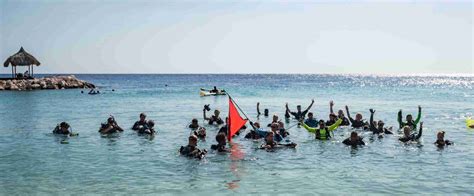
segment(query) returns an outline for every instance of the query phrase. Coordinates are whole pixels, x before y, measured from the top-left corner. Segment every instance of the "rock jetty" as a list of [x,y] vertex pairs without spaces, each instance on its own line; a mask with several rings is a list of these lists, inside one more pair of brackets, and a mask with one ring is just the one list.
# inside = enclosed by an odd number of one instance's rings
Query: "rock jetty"
[[73,75],[67,76],[50,76],[42,78],[26,79],[18,79],[4,80],[0,80],[0,90],[20,90],[18,91],[26,90],[30,90],[53,89],[63,89],[86,88],[95,88],[94,84],[78,79]]

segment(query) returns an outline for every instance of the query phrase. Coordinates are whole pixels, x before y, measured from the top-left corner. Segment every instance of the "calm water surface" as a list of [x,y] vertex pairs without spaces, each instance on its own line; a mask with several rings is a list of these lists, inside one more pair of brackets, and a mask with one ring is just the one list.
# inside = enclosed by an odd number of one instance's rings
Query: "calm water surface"
[[[94,96],[83,94],[78,90],[57,90],[22,92],[0,92],[0,195],[24,194],[182,194],[193,195],[249,193],[310,194],[352,194],[359,193],[388,194],[424,193],[443,194],[451,193],[464,194],[474,194],[474,130],[469,130],[465,127],[464,116],[474,113],[474,77],[423,76],[401,77],[341,75],[77,75],[82,79],[90,81],[100,86],[102,94]],[[202,161],[180,157],[177,152],[180,146],[186,144],[189,131],[186,127],[192,118],[199,118],[202,125],[202,105],[208,104],[227,113],[227,97],[199,97],[198,88],[215,86],[224,87],[251,119],[256,120],[256,103],[260,101],[262,110],[266,108],[282,117],[286,101],[293,109],[298,103],[306,107],[314,97],[315,105],[311,110],[319,118],[327,119],[329,111],[329,100],[335,100],[337,110],[349,104],[352,113],[361,112],[368,120],[370,107],[377,110],[375,118],[384,120],[388,126],[396,126],[397,111],[402,108],[405,114],[416,113],[418,104],[423,106],[424,135],[420,144],[403,145],[397,141],[398,135],[388,136],[382,139],[372,138],[371,134],[363,133],[366,146],[354,150],[340,143],[350,132],[349,128],[338,128],[332,141],[317,141],[302,128],[290,128],[291,141],[298,143],[297,149],[283,149],[272,152],[254,149],[261,143],[238,138],[234,140],[231,153],[222,155],[212,152]],[[153,138],[139,136],[130,129],[140,112],[146,112],[157,124],[157,135]],[[114,115],[119,124],[126,129],[124,133],[108,137],[101,137],[97,130],[110,114]],[[68,121],[79,136],[67,139],[68,144],[60,144],[64,138],[53,136],[51,132],[55,125],[62,121]],[[436,131],[441,129],[447,132],[446,137],[455,142],[454,146],[438,150],[434,145]],[[199,142],[199,147],[209,149],[219,128],[206,125],[208,132],[207,141]],[[261,117],[259,121],[267,123],[272,119]],[[297,122],[291,121],[285,126],[292,126]]]

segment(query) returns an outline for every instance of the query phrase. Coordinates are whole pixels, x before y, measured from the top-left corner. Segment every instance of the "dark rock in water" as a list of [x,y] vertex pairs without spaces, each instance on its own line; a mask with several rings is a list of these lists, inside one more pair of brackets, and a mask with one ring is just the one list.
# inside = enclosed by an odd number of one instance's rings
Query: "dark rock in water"
[[73,75],[68,76],[54,76],[41,78],[27,79],[0,80],[0,90],[29,90],[50,89],[62,89],[85,88],[95,88],[95,85],[91,83],[78,79]]

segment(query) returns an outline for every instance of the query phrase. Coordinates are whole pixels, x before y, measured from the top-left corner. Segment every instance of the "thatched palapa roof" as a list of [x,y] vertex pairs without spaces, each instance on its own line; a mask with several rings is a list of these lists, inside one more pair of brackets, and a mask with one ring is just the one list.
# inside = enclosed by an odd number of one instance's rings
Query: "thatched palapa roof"
[[38,66],[41,64],[35,57],[28,53],[21,47],[21,49],[15,54],[6,59],[6,60],[4,63],[4,67],[8,67],[10,63],[13,66],[27,66],[34,65]]

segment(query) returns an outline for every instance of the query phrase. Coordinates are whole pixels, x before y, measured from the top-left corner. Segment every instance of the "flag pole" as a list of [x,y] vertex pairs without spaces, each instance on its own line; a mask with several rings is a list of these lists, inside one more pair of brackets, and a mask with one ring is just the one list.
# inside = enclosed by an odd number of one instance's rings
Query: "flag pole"
[[240,107],[233,99],[230,95],[230,94],[226,92],[228,96],[237,107],[238,108],[241,113],[242,111],[242,113],[246,118],[246,120],[250,120],[249,119],[245,113]]

